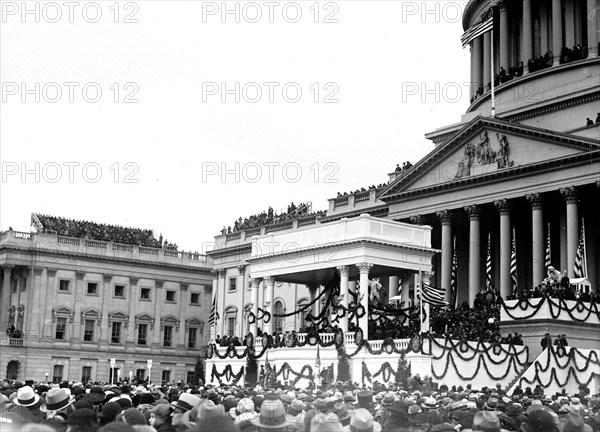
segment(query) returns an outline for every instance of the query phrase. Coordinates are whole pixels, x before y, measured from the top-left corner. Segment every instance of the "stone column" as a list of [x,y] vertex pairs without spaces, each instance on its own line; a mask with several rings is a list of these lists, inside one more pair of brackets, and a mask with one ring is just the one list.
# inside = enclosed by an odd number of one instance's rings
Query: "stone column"
[[524,64],[524,74],[528,74],[527,61],[533,58],[533,30],[532,19],[531,0],[523,0],[522,7],[523,5],[522,14],[522,26],[523,30],[522,43],[522,60]]
[[373,265],[369,263],[360,263],[355,265],[359,268],[360,276],[360,296],[362,296],[360,303],[363,307],[365,311],[364,316],[359,319],[359,328],[361,328],[365,339],[369,339],[368,332],[369,302],[368,286],[369,282],[369,272]]
[[536,194],[527,195],[526,198],[530,205],[532,210],[532,254],[533,260],[532,265],[533,287],[540,283],[545,277],[545,271],[544,267],[545,261],[545,252],[546,244],[544,236],[543,209],[543,200],[541,194],[535,193]]
[[[343,265],[336,268],[340,274],[340,294],[342,297],[341,305],[348,309],[349,299],[349,266]],[[345,316],[340,319],[340,327],[344,332],[348,332],[348,313],[346,313]]]
[[28,339],[36,342],[40,341],[42,337],[43,317],[43,311],[41,305],[44,300],[41,294],[44,290],[43,285],[43,276],[44,268],[39,267],[35,267],[33,272],[34,280],[32,285],[32,289],[30,293],[30,315],[27,320],[30,324],[29,329]]
[[487,89],[487,84],[491,82],[491,47],[492,49],[491,31],[487,31],[483,36],[483,75],[484,91],[488,90]]
[[574,187],[569,187],[560,190],[560,191],[566,202],[567,222],[567,273],[570,279],[574,277],[574,267],[579,235],[578,203],[579,201],[577,191]]
[[264,332],[271,334],[274,328],[273,323],[274,319],[273,315],[274,289],[275,281],[274,277],[268,276],[264,278],[264,282],[267,288],[266,291],[267,293],[265,301],[265,306],[267,311],[271,314],[271,318],[269,322],[265,324]]
[[0,310],[0,331],[5,334],[8,327],[10,302],[11,282],[11,275],[14,265],[9,264],[5,264],[2,266],[3,272],[3,279],[1,299]]
[[[110,300],[112,297],[112,275],[108,274],[103,274],[102,305],[101,318],[101,330],[100,341],[106,344],[110,343],[111,337],[111,329],[109,325],[109,317],[108,315],[110,311]],[[48,270],[48,275],[50,275],[50,270]],[[156,303],[159,304],[158,300]]]
[[512,294],[512,286],[510,274],[510,261],[512,245],[511,242],[512,235],[511,230],[511,210],[510,201],[506,199],[495,201],[494,203],[500,215],[500,295],[505,299]]
[[251,324],[251,331],[254,337],[257,337],[258,324],[257,320],[258,314],[259,298],[258,300],[259,292],[260,279],[256,278],[253,278],[252,281],[251,291],[252,311],[255,317],[254,323]]
[[541,54],[543,55],[549,51],[548,34],[549,36],[549,27],[550,25],[548,21],[548,9],[546,3],[542,3],[538,5],[539,9],[540,22],[541,44]]
[[474,307],[474,301],[477,294],[481,288],[481,275],[480,252],[481,243],[480,224],[480,216],[481,214],[479,206],[475,205],[464,207],[469,219],[469,278],[468,282],[469,296],[469,303],[470,307]]
[[[567,269],[567,222],[566,209],[563,207],[560,211],[560,222],[559,241],[560,263],[559,265],[561,269]],[[552,265],[557,266],[553,262]],[[551,237],[551,243],[553,240]]]
[[448,210],[444,210],[436,213],[441,222],[441,247],[442,251],[441,260],[441,287],[445,289],[445,299],[449,304],[451,301],[451,289],[450,287],[451,283],[452,261],[452,219],[451,214]]
[[508,9],[505,3],[501,3],[499,7],[500,11],[500,27],[499,31],[500,43],[499,47],[500,49],[500,66],[504,68],[508,74],[510,63],[510,37],[509,24]]
[[476,95],[477,89],[484,83],[483,78],[483,40],[481,36],[472,41],[471,45],[472,49],[472,71],[471,80],[473,87],[473,96]]
[[388,301],[393,297],[398,295],[399,291],[399,277],[397,276],[390,276],[388,282],[389,288]]
[[246,265],[238,265],[237,268],[238,272],[237,283],[238,290],[238,295],[241,295],[241,306],[239,310],[239,317],[238,321],[240,324],[240,330],[239,336],[241,341],[246,333],[247,329],[245,327],[246,323],[244,318],[246,287],[245,277]]
[[[219,317],[220,315],[220,323],[217,324],[217,330],[220,324],[221,330],[221,336],[225,335],[227,330],[226,327],[226,320],[225,315],[227,288],[226,277],[227,269],[221,268],[223,269],[218,269],[217,295],[221,295],[222,302],[219,310],[220,310]],[[217,303],[217,308],[219,308],[218,301]]]
[[574,2],[570,1],[565,1],[565,14],[564,18],[565,22],[565,46],[572,49],[575,44],[575,6]]
[[[219,269],[212,269],[211,273],[213,277],[212,284],[212,293],[210,301],[210,310],[212,310],[213,303],[217,305],[218,309],[218,287]],[[209,343],[211,343],[216,339],[218,327],[218,323],[215,319],[215,324],[209,327]]]
[[560,63],[560,56],[563,45],[562,15],[562,9],[561,0],[552,0],[552,26],[553,42],[552,51],[554,59],[554,66],[559,65]]
[[85,272],[83,271],[76,271],[76,283],[74,291],[72,297],[74,304],[73,303],[74,317],[73,329],[70,335],[70,337],[74,343],[80,343],[82,339],[83,334],[81,318],[81,309],[82,299],[79,298],[85,295],[85,288],[84,284]]
[[[188,283],[180,282],[180,309],[179,322],[176,328],[178,332],[177,341],[177,348],[181,350],[186,350],[188,345],[186,340],[188,327],[186,324],[186,319],[189,315],[189,303],[188,293],[189,285]],[[130,322],[134,322],[134,317],[130,318]],[[132,278],[132,285],[134,278]],[[136,283],[137,286],[137,280]]]
[[599,37],[598,18],[599,13],[600,15],[600,10],[596,0],[587,0],[587,35],[588,57],[589,58],[597,57],[599,55],[598,48]]
[[401,281],[401,289],[402,305],[401,307],[405,308],[409,306],[410,300],[410,280],[412,276],[408,273],[404,273],[402,276]]
[[[156,302],[154,317],[154,322],[150,326],[152,333],[152,349],[156,351],[161,350],[161,335],[162,323],[161,318],[162,302],[157,299],[165,299],[162,291],[164,284],[165,280],[155,279],[155,304]],[[214,334],[210,341],[214,340],[215,335]],[[212,302],[211,307],[212,309]]]

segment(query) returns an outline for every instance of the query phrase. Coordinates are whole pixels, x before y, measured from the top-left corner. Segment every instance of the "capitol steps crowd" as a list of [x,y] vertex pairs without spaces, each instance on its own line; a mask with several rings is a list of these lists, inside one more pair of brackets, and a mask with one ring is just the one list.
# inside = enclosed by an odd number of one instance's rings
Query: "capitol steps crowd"
[[167,385],[155,385],[127,381],[114,385],[88,384],[65,382],[58,384],[4,382],[0,391],[0,432],[187,432],[222,431],[245,432],[451,432],[465,431],[500,432],[600,432],[600,395],[591,395],[583,384],[578,394],[568,396],[565,392],[549,395],[538,385],[534,390],[518,388],[510,398],[500,387],[475,389],[434,384],[417,390],[411,384],[409,390],[392,382],[387,386],[375,382],[372,388],[356,383],[339,383],[329,388],[305,390],[278,382],[269,388],[220,385],[189,386],[180,382]]

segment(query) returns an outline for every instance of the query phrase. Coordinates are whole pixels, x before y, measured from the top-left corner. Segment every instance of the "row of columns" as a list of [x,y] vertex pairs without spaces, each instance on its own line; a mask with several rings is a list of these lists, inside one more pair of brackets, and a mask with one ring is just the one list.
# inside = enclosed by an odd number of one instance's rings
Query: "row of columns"
[[[481,256],[480,252],[481,236],[480,220],[481,216],[481,208],[477,205],[471,205],[464,208],[469,220],[469,247],[468,292],[469,305],[473,306],[475,297],[482,287],[481,280]],[[510,274],[510,264],[512,245],[511,202],[505,199],[494,202],[500,217],[500,295],[505,298],[512,293],[512,284]],[[538,193],[525,196],[531,207],[532,253],[533,259],[532,266],[534,283],[539,283],[544,279],[546,271],[544,267],[545,263],[543,197]],[[566,262],[567,273],[570,278],[574,277],[574,267],[579,237],[579,201],[577,191],[574,187],[559,189],[566,203],[567,247],[567,258]],[[452,216],[448,210],[436,212],[441,224],[441,239],[443,254],[441,265],[441,287],[451,287],[452,260],[448,258],[452,255],[453,248],[452,239]],[[446,289],[446,301],[450,301],[450,290]]]
[[[551,10],[552,18],[552,44],[553,62],[555,66],[559,64],[564,35],[565,46],[572,48],[575,44],[575,27],[576,23],[575,10],[575,3],[570,0],[566,1],[565,18],[563,14],[561,0],[552,0]],[[470,45],[471,53],[471,78],[472,88],[471,97],[473,97],[480,85],[485,85],[493,80],[491,69],[491,56],[492,44],[491,31],[473,40]],[[528,74],[527,61],[534,58],[533,21],[532,0],[522,0],[522,11],[521,26],[522,30],[521,43],[521,58],[525,66],[523,73]],[[510,19],[506,3],[499,3],[499,28],[493,29],[498,32],[499,52],[499,66],[508,71],[510,64],[511,41],[510,28]],[[598,23],[598,7],[597,0],[586,0],[580,5],[586,8],[588,58],[598,57],[599,28]],[[540,26],[548,32],[549,28],[544,16],[540,18]],[[542,54],[550,48],[543,43]],[[563,36],[563,19],[564,17],[566,30]]]

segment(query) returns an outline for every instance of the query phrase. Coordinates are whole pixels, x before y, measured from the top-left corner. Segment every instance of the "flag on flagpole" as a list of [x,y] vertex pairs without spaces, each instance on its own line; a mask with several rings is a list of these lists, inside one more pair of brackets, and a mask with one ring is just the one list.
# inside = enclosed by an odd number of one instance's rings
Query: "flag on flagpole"
[[582,223],[577,251],[575,259],[574,269],[574,273],[575,277],[580,278],[587,277],[587,265],[586,261],[585,240],[585,236],[584,223]]
[[511,250],[510,267],[510,274],[512,285],[512,294],[515,295],[517,294],[517,262],[516,251],[515,236],[514,229],[513,227],[512,244]]
[[461,37],[462,47],[465,48],[471,42],[486,33],[493,30],[493,16],[490,16],[488,19],[482,22],[477,25],[470,27]]
[[551,267],[551,253],[550,232],[550,224],[548,224],[548,229],[546,242],[545,259],[545,269],[547,269],[550,265]]
[[491,291],[492,289],[492,269],[491,246],[491,233],[488,233],[487,251],[486,268],[486,287],[487,291]]
[[453,244],[453,254],[452,259],[451,278],[450,285],[451,293],[451,302],[456,308],[457,296],[457,258],[456,241],[456,237],[454,237]]
[[217,310],[217,306],[216,301],[217,301],[217,297],[216,292],[214,298],[213,296],[213,301],[209,317],[209,326],[214,326],[218,322],[216,321],[220,319],[219,314]]
[[426,284],[423,284],[422,296],[423,302],[431,305],[436,306],[444,307],[449,305],[445,300],[445,289],[440,288],[436,288]]

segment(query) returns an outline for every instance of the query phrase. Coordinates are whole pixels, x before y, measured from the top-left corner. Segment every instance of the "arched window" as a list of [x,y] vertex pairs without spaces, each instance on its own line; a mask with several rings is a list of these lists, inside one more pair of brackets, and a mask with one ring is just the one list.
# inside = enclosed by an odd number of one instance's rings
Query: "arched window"
[[[306,318],[310,308],[298,313],[298,319],[297,323],[298,331],[301,332],[305,332],[307,327]],[[297,304],[297,310],[304,308],[308,305],[309,301],[308,299],[300,299]]]
[[225,328],[223,333],[229,337],[232,337],[236,335],[237,315],[237,307],[233,306],[230,306],[225,309],[224,314],[225,321],[224,322]]
[[[280,317],[274,317],[273,320],[273,331],[278,333],[283,331],[284,323],[284,318]],[[284,306],[282,301],[280,300],[276,300],[273,307],[273,314],[276,315],[281,315],[285,313],[284,310]]]

